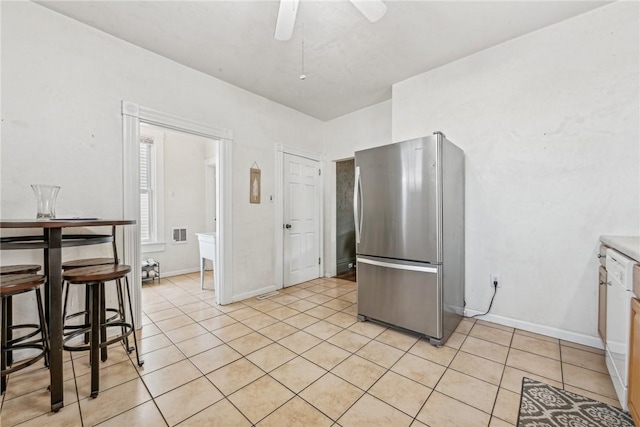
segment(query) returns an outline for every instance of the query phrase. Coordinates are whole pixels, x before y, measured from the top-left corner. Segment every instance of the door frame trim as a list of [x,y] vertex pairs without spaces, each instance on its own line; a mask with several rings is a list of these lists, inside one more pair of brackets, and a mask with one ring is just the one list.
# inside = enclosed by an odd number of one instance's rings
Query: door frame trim
[[218,149],[218,166],[217,195],[218,199],[227,202],[217,204],[217,242],[218,246],[215,279],[215,284],[220,284],[215,300],[219,304],[226,304],[231,302],[233,291],[232,282],[232,182],[232,146],[233,134],[231,130],[216,128],[195,121],[145,107],[123,99],[122,104],[123,136],[123,150],[122,154],[123,170],[123,218],[137,218],[137,225],[124,227],[124,241],[123,262],[131,266],[132,290],[132,297],[134,309],[134,321],[141,326],[141,296],[142,290],[140,266],[141,260],[140,227],[139,164],[139,124],[142,122],[207,138],[219,140]]
[[[319,169],[323,172],[324,155],[321,153],[309,151],[281,144],[276,144],[275,147],[275,219],[274,227],[275,239],[275,285],[276,289],[282,289],[284,286],[284,236],[282,230],[284,218],[284,190],[283,186],[284,174],[284,155],[289,154],[319,162]],[[322,175],[320,175],[318,181],[319,231],[319,254],[321,261],[318,267],[318,277],[323,277],[324,265],[325,265],[324,252],[324,191]]]

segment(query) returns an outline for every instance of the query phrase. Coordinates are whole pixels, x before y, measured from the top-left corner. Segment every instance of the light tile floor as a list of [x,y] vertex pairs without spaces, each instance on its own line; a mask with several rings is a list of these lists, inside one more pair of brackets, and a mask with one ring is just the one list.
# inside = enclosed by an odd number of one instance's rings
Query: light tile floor
[[289,288],[263,301],[253,298],[226,306],[215,305],[212,291],[201,291],[197,273],[165,279],[143,287],[143,323],[140,346],[146,364],[139,369],[119,345],[110,348],[108,361],[101,365],[101,392],[96,399],[89,398],[90,389],[88,355],[81,353],[65,354],[65,406],[58,414],[49,413],[48,372],[40,365],[10,376],[0,415],[1,426],[22,425],[89,426],[93,425],[136,426],[289,426],[508,426],[516,424],[522,376],[526,376],[612,404],[617,404],[601,350],[591,348],[479,320],[465,319],[443,348],[435,348],[422,339],[369,322],[357,322],[355,283],[336,279],[318,279]]

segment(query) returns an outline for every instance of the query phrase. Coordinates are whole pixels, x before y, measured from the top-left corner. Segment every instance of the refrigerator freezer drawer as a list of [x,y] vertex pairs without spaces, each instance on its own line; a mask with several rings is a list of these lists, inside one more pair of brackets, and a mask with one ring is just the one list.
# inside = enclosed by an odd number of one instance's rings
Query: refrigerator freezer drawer
[[358,284],[357,298],[359,315],[413,331],[438,339],[442,338],[441,296],[439,282],[440,266],[414,263],[400,263],[391,260],[364,258],[357,258]]

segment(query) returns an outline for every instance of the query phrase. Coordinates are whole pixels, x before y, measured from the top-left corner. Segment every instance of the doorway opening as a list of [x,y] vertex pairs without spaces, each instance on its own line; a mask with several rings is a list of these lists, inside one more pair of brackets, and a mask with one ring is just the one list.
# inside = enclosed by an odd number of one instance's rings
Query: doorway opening
[[199,241],[202,235],[210,236],[214,248],[216,229],[216,208],[220,201],[215,189],[217,153],[221,141],[142,122],[139,129],[140,139],[140,234],[142,258],[142,285],[158,280],[184,275],[200,282],[201,259],[206,258],[204,279],[201,283],[202,290],[214,291],[213,262],[215,257],[208,254],[201,257]]
[[356,281],[356,245],[353,196],[355,183],[355,159],[348,159],[336,162],[336,277],[346,280]]
[[[216,244],[214,278],[215,288],[215,303],[222,305],[231,303],[233,294],[232,243],[232,146],[233,134],[230,130],[212,127],[192,120],[147,108],[131,102],[122,101],[123,132],[123,217],[137,220],[136,226],[124,227],[123,262],[132,268],[131,274],[133,289],[134,320],[140,326],[142,317],[141,303],[142,285],[141,213],[140,164],[140,123],[156,126],[218,141],[216,153],[216,196],[220,202],[216,207]],[[177,226],[177,232],[169,237],[187,235]],[[198,168],[202,171],[202,162]]]

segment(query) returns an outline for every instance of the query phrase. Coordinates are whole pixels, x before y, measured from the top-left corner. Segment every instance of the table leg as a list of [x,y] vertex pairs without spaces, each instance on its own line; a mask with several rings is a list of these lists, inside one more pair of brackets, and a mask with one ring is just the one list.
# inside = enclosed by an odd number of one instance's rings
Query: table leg
[[91,397],[93,398],[97,397],[99,390],[99,374],[100,362],[99,358],[100,342],[100,335],[101,327],[100,323],[102,310],[101,309],[101,291],[100,287],[104,284],[92,284],[88,286],[92,301],[91,310],[91,328],[90,351],[91,379]]
[[205,262],[205,258],[202,258],[201,256],[200,269],[200,275],[201,289],[204,289],[204,280]]
[[[100,341],[97,341],[101,344],[107,342],[107,330],[106,326],[101,326],[106,323],[106,296],[104,282],[99,285],[100,300],[99,315],[99,320],[98,324],[100,328]],[[101,361],[104,362],[108,359],[107,346],[101,347],[100,346]]]
[[45,239],[48,245],[45,250],[44,265],[47,278],[45,297],[47,301],[45,306],[50,336],[50,357],[49,361],[51,404],[51,411],[56,412],[64,406],[63,397],[63,368],[62,341],[63,334],[62,327],[62,285],[61,254],[62,228],[46,228],[45,233]]

